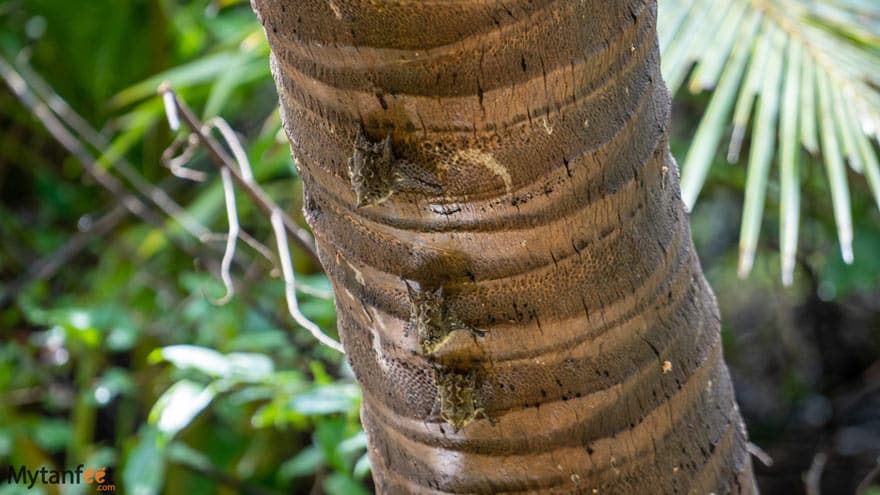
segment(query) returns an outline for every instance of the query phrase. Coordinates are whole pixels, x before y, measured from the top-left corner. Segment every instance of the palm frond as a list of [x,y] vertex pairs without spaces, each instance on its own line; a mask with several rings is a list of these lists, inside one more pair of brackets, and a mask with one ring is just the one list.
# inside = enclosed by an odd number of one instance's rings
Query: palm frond
[[846,263],[852,263],[852,218],[846,164],[857,174],[863,174],[880,208],[880,167],[872,140],[880,141],[880,3],[871,0],[731,0],[720,4],[712,0],[661,0],[658,20],[663,74],[673,95],[686,83],[690,92],[713,91],[682,166],[682,197],[688,208],[693,208],[726,131],[731,130],[726,159],[738,163],[744,138],[751,129],[744,209],[741,227],[739,273],[743,277],[750,273],[758,242],[771,165],[775,158],[779,168],[780,240],[782,279],[785,285],[791,284],[797,247],[800,200],[801,147],[812,155],[819,155],[825,165],[842,257]]

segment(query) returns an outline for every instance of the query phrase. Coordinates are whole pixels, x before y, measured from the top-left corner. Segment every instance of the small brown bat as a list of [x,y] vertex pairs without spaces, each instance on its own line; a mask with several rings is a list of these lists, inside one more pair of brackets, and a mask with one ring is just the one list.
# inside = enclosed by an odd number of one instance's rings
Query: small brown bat
[[455,331],[467,331],[477,337],[484,337],[486,332],[470,326],[462,322],[450,313],[445,303],[443,286],[433,290],[416,289],[409,282],[405,281],[410,305],[410,317],[409,328],[416,329],[420,346],[424,352],[429,354],[434,352],[444,345]]
[[411,176],[407,171],[413,168],[413,164],[409,161],[396,158],[392,148],[392,133],[390,129],[382,142],[371,142],[361,129],[354,142],[354,152],[348,163],[348,170],[352,188],[356,195],[358,208],[375,206],[385,201],[392,195],[403,187],[411,186],[436,192],[442,191],[441,186]]
[[439,402],[440,416],[443,420],[453,427],[455,432],[466,426],[479,416],[482,416],[494,423],[486,414],[482,407],[478,407],[476,394],[477,382],[475,370],[470,370],[466,372],[450,371],[442,371],[435,368],[435,377]]

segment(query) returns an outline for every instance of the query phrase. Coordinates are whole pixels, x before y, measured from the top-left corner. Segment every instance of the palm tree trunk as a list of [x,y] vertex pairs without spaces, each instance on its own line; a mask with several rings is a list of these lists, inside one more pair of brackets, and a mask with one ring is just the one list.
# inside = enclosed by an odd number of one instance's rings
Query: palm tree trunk
[[318,241],[322,262],[336,289],[340,336],[364,393],[362,413],[376,485],[380,493],[617,493],[755,493],[745,434],[721,351],[718,308],[695,255],[679,191],[677,167],[668,151],[669,98],[659,72],[655,0],[557,0],[317,1],[253,0],[272,47],[272,63],[285,126],[304,183],[306,216]]

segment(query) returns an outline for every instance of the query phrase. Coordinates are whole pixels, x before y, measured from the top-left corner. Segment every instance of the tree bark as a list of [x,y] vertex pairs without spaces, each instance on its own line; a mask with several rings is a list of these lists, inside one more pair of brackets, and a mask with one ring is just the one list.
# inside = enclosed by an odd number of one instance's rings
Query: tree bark
[[362,413],[376,485],[379,493],[615,493],[755,493],[745,433],[721,351],[719,312],[695,254],[679,192],[677,167],[668,150],[669,98],[659,72],[655,0],[430,0],[252,0],[269,40],[284,124],[304,184],[306,217],[317,239],[321,260],[336,290],[340,337],[364,394]]

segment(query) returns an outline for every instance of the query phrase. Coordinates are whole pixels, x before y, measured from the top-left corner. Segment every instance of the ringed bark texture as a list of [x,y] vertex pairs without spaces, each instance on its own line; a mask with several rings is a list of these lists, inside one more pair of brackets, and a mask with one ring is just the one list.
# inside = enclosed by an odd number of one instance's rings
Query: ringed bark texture
[[[679,192],[677,167],[668,150],[669,98],[659,72],[655,0],[252,0],[269,39],[284,123],[305,188],[305,211],[336,292],[340,335],[364,394],[362,413],[377,490],[385,494],[596,493],[755,493],[745,434],[721,351],[718,310],[695,253]],[[407,175],[383,201],[360,208],[348,166],[360,136],[358,163],[404,168]],[[441,307],[412,309],[423,300]],[[421,331],[414,319],[434,322]]]

